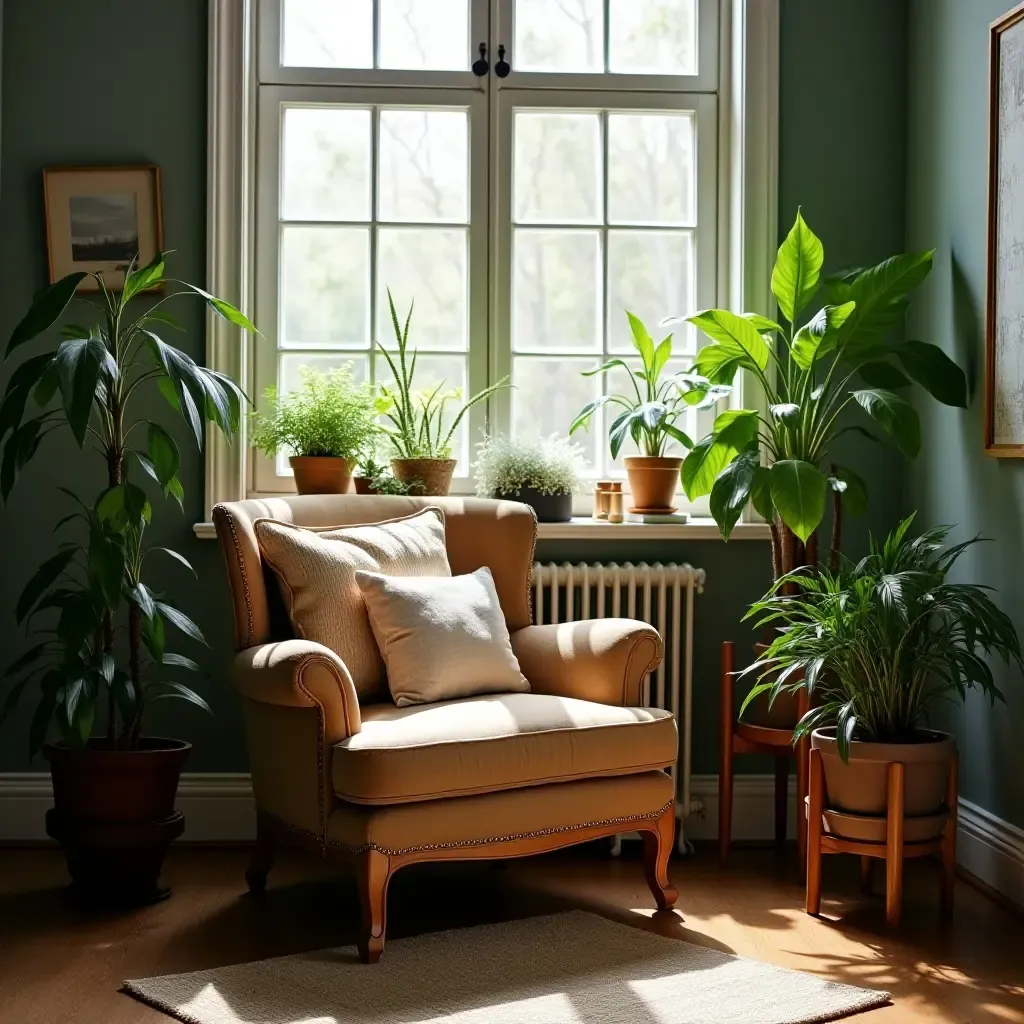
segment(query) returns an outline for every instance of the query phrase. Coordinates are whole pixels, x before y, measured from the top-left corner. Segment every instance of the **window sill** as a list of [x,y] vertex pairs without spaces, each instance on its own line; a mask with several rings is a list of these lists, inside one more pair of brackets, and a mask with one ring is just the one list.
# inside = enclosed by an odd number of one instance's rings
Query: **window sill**
[[[722,541],[717,524],[710,518],[696,517],[684,524],[652,524],[624,523],[618,524],[596,521],[588,517],[577,517],[567,523],[538,523],[538,540],[577,540],[590,541],[635,540],[654,541],[665,540],[700,541]],[[737,524],[731,535],[732,540],[770,540],[770,531],[767,524],[758,522],[742,523]],[[198,539],[216,539],[215,529],[212,521],[194,524],[193,531]]]

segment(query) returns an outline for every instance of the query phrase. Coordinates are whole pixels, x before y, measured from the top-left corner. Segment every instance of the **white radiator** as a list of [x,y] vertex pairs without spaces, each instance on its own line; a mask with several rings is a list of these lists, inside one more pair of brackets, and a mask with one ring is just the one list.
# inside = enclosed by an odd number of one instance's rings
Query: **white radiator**
[[[701,806],[691,797],[692,724],[692,658],[694,597],[703,587],[706,573],[687,564],[605,563],[601,564],[535,563],[533,569],[533,618],[539,625],[609,617],[636,618],[656,627],[665,644],[665,656],[659,668],[645,682],[643,703],[673,711],[681,734],[679,758],[671,770],[676,796],[676,809],[680,822]],[[680,852],[686,851],[682,827],[678,829]]]

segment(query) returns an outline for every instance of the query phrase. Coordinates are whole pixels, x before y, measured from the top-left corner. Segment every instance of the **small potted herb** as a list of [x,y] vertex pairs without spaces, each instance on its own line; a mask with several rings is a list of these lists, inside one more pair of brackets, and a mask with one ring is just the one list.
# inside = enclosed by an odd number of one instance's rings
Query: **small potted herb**
[[378,343],[379,348],[393,375],[394,385],[379,384],[380,400],[378,409],[391,423],[384,428],[390,440],[393,455],[391,465],[395,478],[409,486],[411,494],[442,496],[448,493],[457,460],[452,457],[453,439],[458,427],[468,410],[495,392],[508,386],[507,378],[483,390],[460,404],[453,417],[446,416],[448,404],[461,398],[460,389],[445,389],[445,381],[424,391],[414,391],[414,376],[418,352],[407,347],[412,311],[411,305],[403,325],[400,321],[389,289],[388,300],[397,351],[392,354]]
[[358,471],[353,478],[356,493],[363,495],[407,495],[410,490],[410,485],[396,479],[388,467],[377,462],[373,456],[365,456],[360,460]]
[[940,832],[949,767],[956,750],[954,736],[925,727],[928,711],[942,701],[964,699],[968,690],[978,689],[993,701],[1003,698],[987,661],[994,655],[1021,670],[1024,660],[1014,625],[979,585],[949,581],[948,574],[959,556],[979,538],[947,548],[943,545],[950,528],[937,526],[913,538],[910,533],[913,516],[905,519],[880,547],[873,541],[868,557],[842,572],[799,570],[779,579],[765,598],[753,605],[748,615],[777,630],[777,636],[757,662],[745,671],[759,677],[746,702],[761,694],[795,693],[804,686],[813,696],[815,704],[796,726],[795,739],[810,734],[812,747],[822,750],[827,799],[825,816],[830,830],[851,839],[876,840],[884,839],[888,763],[905,764],[905,802],[909,840],[927,840]]
[[254,414],[253,444],[267,455],[274,456],[282,450],[290,453],[289,462],[294,473],[297,492],[301,494],[342,493],[348,491],[352,470],[360,454],[379,432],[372,388],[369,384],[357,384],[352,376],[350,363],[324,374],[303,366],[299,388],[281,398],[274,387],[265,392],[269,408],[267,414]]
[[552,435],[548,437],[513,438],[505,436],[494,436],[478,444],[476,461],[477,493],[481,496],[520,501],[532,506],[539,522],[565,522],[572,518],[572,496],[583,489],[582,477],[586,469],[582,448],[566,439]]

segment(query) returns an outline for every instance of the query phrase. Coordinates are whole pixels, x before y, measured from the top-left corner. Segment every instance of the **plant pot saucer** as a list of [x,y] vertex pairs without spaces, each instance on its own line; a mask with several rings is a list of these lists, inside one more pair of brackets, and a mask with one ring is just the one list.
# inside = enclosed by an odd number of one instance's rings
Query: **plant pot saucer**
[[630,507],[626,510],[632,514],[661,515],[668,515],[677,513],[677,507]]
[[[826,833],[846,839],[867,843],[884,844],[886,840],[887,821],[885,816],[869,816],[824,808],[822,814]],[[948,812],[943,811],[936,814],[904,817],[903,827],[904,841],[910,843],[931,841],[940,835],[948,817]],[[805,807],[809,807],[809,797],[805,797]]]

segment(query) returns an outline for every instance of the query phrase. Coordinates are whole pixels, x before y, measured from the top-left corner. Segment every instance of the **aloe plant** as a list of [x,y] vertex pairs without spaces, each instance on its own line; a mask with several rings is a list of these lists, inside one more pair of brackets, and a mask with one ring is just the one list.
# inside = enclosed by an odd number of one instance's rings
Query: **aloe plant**
[[[139,480],[149,476],[164,496],[183,503],[179,450],[173,435],[153,418],[154,402],[161,397],[202,447],[205,421],[231,436],[238,432],[244,393],[230,377],[196,364],[186,353],[164,340],[163,332],[182,329],[164,305],[183,296],[199,297],[218,315],[248,332],[256,328],[236,307],[193,285],[165,279],[165,253],[159,253],[145,266],[129,263],[119,295],[106,286],[102,273],[68,275],[41,292],[10,338],[4,359],[8,364],[22,357],[24,346],[56,324],[74,299],[94,321],[66,323],[61,329],[62,341],[17,363],[0,404],[0,495],[6,503],[18,476],[48,435],[66,427],[81,450],[88,442],[102,460],[106,484],[93,503],[62,487],[75,506],[57,525],[54,532],[78,529],[78,539],[65,539],[27,582],[16,605],[16,617],[36,642],[4,671],[0,684],[8,687],[0,721],[11,713],[31,686],[40,692],[29,736],[31,753],[37,752],[55,721],[66,743],[82,747],[93,734],[97,706],[105,694],[107,740],[112,747],[138,745],[145,709],[156,700],[176,696],[210,710],[197,692],[168,676],[175,669],[197,670],[195,661],[168,649],[168,626],[202,643],[200,628],[168,598],[153,591],[142,578],[153,557],[166,558],[192,570],[182,554],[143,542],[154,509]],[[181,286],[142,308],[131,301],[166,283]],[[74,294],[87,275],[96,281],[99,302]]]
[[[835,438],[851,430],[879,440],[864,424],[850,422],[848,414],[859,410],[905,457],[914,458],[921,444],[919,415],[902,393],[915,383],[943,404],[964,408],[967,404],[966,379],[961,369],[937,345],[892,337],[902,324],[910,295],[925,280],[932,266],[932,251],[899,254],[873,267],[848,271],[822,280],[824,248],[798,211],[794,224],[778,252],[771,283],[783,323],[755,314],[712,309],[684,317],[712,340],[698,354],[693,370],[715,384],[730,385],[740,370],[751,372],[766,397],[766,411],[734,408],[716,417],[711,433],[695,445],[683,464],[682,484],[690,500],[710,494],[710,510],[726,539],[748,502],[771,524],[776,577],[816,558],[818,529],[831,491],[834,507],[831,564],[838,558],[842,509],[858,513],[867,502],[867,485],[852,469],[831,464],[830,452]],[[802,315],[821,289],[826,303],[801,325]]]

